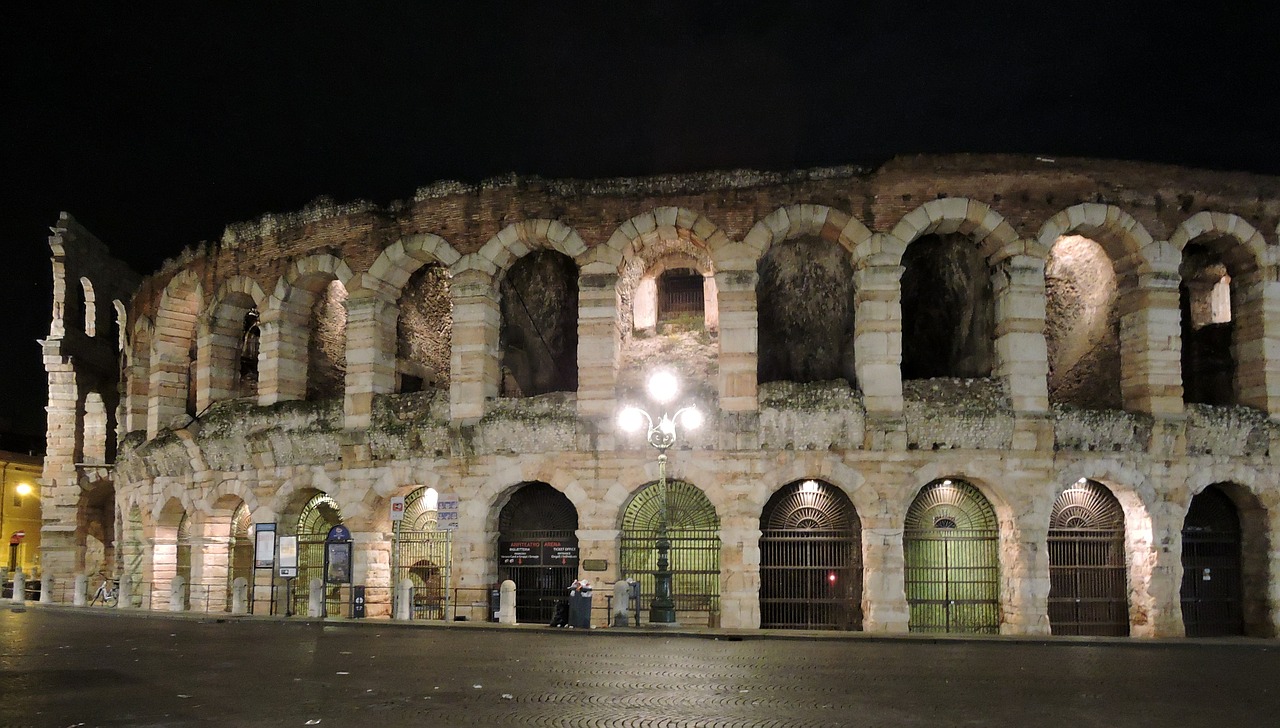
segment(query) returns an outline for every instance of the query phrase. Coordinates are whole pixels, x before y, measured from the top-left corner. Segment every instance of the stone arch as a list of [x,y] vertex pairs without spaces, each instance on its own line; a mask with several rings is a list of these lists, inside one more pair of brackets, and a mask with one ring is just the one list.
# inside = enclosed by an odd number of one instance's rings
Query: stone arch
[[1135,377],[1123,374],[1141,367],[1140,352],[1145,350],[1144,338],[1130,333],[1140,330],[1148,297],[1142,295],[1145,277],[1160,262],[1147,259],[1153,240],[1145,228],[1128,213],[1113,205],[1082,203],[1059,212],[1043,225],[1037,237],[1040,248],[1047,252],[1045,277],[1046,293],[1046,341],[1048,352],[1050,401],[1094,409],[1140,408],[1136,392],[1126,395],[1125,389],[1135,390]]
[[295,261],[278,281],[263,316],[262,350],[260,360],[263,366],[259,391],[259,401],[268,404],[283,400],[331,398],[342,394],[345,369],[346,310],[344,305],[353,275],[346,263],[332,254],[322,253],[310,255]]
[[505,267],[497,283],[499,320],[497,346],[502,374],[499,384],[499,394],[506,397],[527,397],[554,392],[576,392],[578,383],[579,305],[581,274],[574,259],[559,250],[571,246],[559,245],[533,249]]
[[97,325],[98,311],[95,292],[92,281],[87,277],[82,276],[79,281],[82,293],[83,315],[83,321],[84,333],[91,338],[97,335]]
[[843,212],[825,206],[805,204],[779,208],[756,224],[744,239],[744,245],[759,252],[756,265],[757,357],[757,380],[761,383],[784,380],[806,383],[842,379],[851,386],[856,386],[855,340],[855,307],[854,250],[872,236],[863,223]]
[[908,245],[926,235],[959,233],[973,241],[982,257],[992,266],[1010,256],[1027,252],[1014,228],[997,212],[985,203],[967,198],[944,198],[927,201],[902,218],[890,232],[883,244],[885,253],[896,256],[895,264],[901,264],[901,257]]
[[587,247],[576,231],[558,220],[550,219],[529,219],[508,225],[487,241],[478,252],[461,257],[452,264],[454,275],[470,270],[478,270],[488,274],[496,282],[501,278],[501,274],[519,259],[534,250],[554,250],[576,261],[587,252]]
[[201,409],[216,401],[242,396],[256,397],[259,366],[259,318],[267,303],[267,297],[260,285],[252,278],[237,275],[226,280],[219,288],[201,321],[198,376],[198,390]]
[[154,338],[151,344],[147,416],[147,433],[152,438],[162,429],[182,424],[178,419],[183,416],[192,417],[196,414],[195,387],[195,367],[196,319],[203,307],[203,295],[200,283],[193,271],[187,270],[179,273],[171,279],[161,296],[155,320]]
[[462,257],[452,245],[438,235],[427,233],[416,233],[399,239],[383,250],[367,272],[360,277],[359,284],[352,284],[352,293],[358,288],[377,291],[390,301],[399,298],[404,287],[413,273],[426,264],[437,263],[448,268],[458,263]]
[[1182,352],[1182,380],[1184,401],[1189,404],[1227,405],[1244,404],[1267,411],[1269,407],[1267,384],[1265,291],[1272,258],[1261,233],[1238,215],[1204,210],[1187,218],[1170,234],[1169,245],[1182,253],[1180,296]]
[[[709,620],[720,611],[721,553],[724,546],[720,509],[705,490],[686,480],[670,477],[665,482],[653,481],[643,484],[633,491],[618,512],[619,538],[619,578],[633,578],[640,583],[641,605],[654,601],[657,573],[661,568],[655,546],[664,534],[669,544],[669,565],[671,573],[670,595],[674,604],[675,621],[698,622]],[[663,617],[653,614],[654,621],[664,621]]]

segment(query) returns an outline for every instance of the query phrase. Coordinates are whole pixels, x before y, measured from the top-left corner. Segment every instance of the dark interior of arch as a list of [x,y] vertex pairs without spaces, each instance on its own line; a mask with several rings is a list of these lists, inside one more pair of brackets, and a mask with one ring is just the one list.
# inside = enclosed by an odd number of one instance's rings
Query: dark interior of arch
[[803,235],[773,245],[758,265],[757,299],[758,311],[758,378],[761,383],[782,380],[809,382],[843,379],[851,385],[855,385],[854,348],[854,286],[847,251],[839,245],[812,235]]
[[904,380],[944,377],[979,378],[990,376],[993,367],[994,299],[988,266],[971,239],[959,234],[926,235],[909,244],[903,256],[902,295],[902,376]]
[[1046,300],[1046,339],[1049,367],[1048,390],[1050,402],[1097,410],[1122,408],[1119,310],[1117,304],[1117,279],[1111,259],[1101,245],[1085,237],[1074,235],[1061,238],[1051,248],[1045,270]]
[[441,266],[434,263],[421,267],[411,275],[404,288],[399,303],[399,316],[397,326],[397,387],[399,392],[410,392],[428,389],[447,389],[449,384],[450,348],[452,329],[452,309],[447,271]]
[[578,514],[571,501],[562,493],[547,483],[534,481],[525,484],[512,494],[511,498],[501,511],[499,517],[499,529],[503,534],[517,531],[577,530],[578,526]]
[[1219,255],[1207,246],[1195,243],[1185,246],[1180,268],[1181,360],[1184,402],[1212,405],[1231,405],[1237,403],[1234,389],[1236,362],[1232,350],[1234,331],[1234,319],[1217,323],[1209,321],[1203,312],[1201,302],[1207,291],[1226,274],[1226,267]]
[[245,314],[243,321],[239,357],[239,375],[236,385],[237,396],[256,396],[259,377],[258,360],[260,348],[261,330],[259,323],[260,314],[257,306],[251,306]]
[[577,391],[577,310],[578,304],[577,267],[569,257],[555,251],[543,250],[528,254],[513,264],[502,280],[500,345],[503,370],[501,392],[504,397],[524,397],[559,391]]

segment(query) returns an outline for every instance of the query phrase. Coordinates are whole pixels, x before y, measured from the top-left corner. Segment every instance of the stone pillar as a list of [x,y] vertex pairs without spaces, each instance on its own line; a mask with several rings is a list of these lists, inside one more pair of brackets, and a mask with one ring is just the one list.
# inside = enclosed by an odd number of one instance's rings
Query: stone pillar
[[345,428],[354,430],[367,428],[371,423],[372,403],[374,395],[395,392],[396,329],[399,312],[398,306],[378,293],[362,289],[353,292],[346,302],[347,320],[346,381],[344,400]]
[[506,580],[502,582],[500,589],[500,600],[498,618],[498,622],[504,624],[516,624],[516,600],[517,598],[515,581],[510,580]]
[[863,394],[868,417],[900,417],[903,409],[902,382],[901,375],[902,319],[900,297],[900,281],[904,268],[899,265],[874,265],[861,268],[854,273],[855,293],[855,365],[859,388]]
[[174,420],[187,413],[187,396],[193,374],[189,357],[190,341],[186,332],[194,330],[194,318],[180,311],[170,311],[166,318],[168,326],[158,325],[153,334],[153,345],[150,359],[151,369],[148,379],[147,438],[154,438],[160,430],[171,426]]
[[728,412],[754,411],[758,409],[757,384],[757,318],[756,285],[758,276],[755,270],[722,270],[715,273],[720,313],[720,341],[718,386],[721,410]]
[[615,393],[620,343],[616,288],[618,277],[615,273],[584,273],[579,274],[578,333],[577,361],[578,372],[577,413],[580,418],[598,418],[606,422],[612,422],[617,407]]
[[719,626],[727,628],[759,628],[761,623],[759,603],[760,585],[760,541],[759,516],[741,515],[726,515],[721,524],[721,588]]
[[78,461],[77,432],[80,422],[78,411],[79,388],[70,357],[61,354],[61,341],[46,341],[43,347],[43,357],[48,379],[46,450],[40,488],[42,519],[40,547],[42,569],[46,573],[69,578],[81,570],[81,561],[76,536],[77,508],[81,492],[78,472],[74,463]]
[[177,544],[175,527],[157,527],[151,551],[151,580],[150,601],[151,609],[163,609],[169,602],[171,585],[177,574]]
[[474,421],[483,416],[486,399],[496,397],[499,390],[500,374],[498,345],[501,316],[492,280],[480,271],[466,271],[453,280],[450,289],[453,306],[453,338],[451,350],[450,393],[451,417],[453,421]]
[[1178,275],[1175,265],[1174,269],[1140,274],[1136,286],[1124,289],[1117,302],[1120,319],[1121,363],[1121,390],[1125,410],[1150,414],[1180,415],[1183,411],[1183,390],[1181,382],[1181,350]]
[[1154,550],[1147,589],[1149,594],[1149,612],[1146,616],[1149,626],[1144,636],[1161,638],[1185,636],[1181,607],[1182,560],[1182,536],[1181,531],[1187,507],[1162,498],[1152,506],[1151,513]]
[[229,574],[232,540],[225,532],[229,530],[229,523],[225,528],[220,524],[206,524],[204,530],[207,535],[195,540],[192,547],[193,558],[191,583],[193,608],[197,597],[203,597],[205,612],[222,612],[227,610]]
[[352,531],[353,542],[352,567],[353,584],[366,586],[366,617],[391,617],[391,580],[390,559],[392,546],[390,537],[385,533],[374,531]]
[[1047,539],[1047,519],[1041,524],[1018,528],[1000,527],[1001,617],[1000,634],[1027,635],[1046,635],[1051,633],[1048,613],[1049,571],[1048,555],[1044,545]]
[[311,296],[301,289],[294,289],[288,300],[280,301],[273,296],[266,311],[262,312],[259,322],[261,332],[260,347],[260,373],[258,398],[259,404],[266,405],[282,401],[305,399],[308,365],[308,350]]
[[609,567],[604,571],[598,571],[587,574],[580,569],[580,576],[586,576],[594,583],[603,583],[615,581],[619,578],[619,570],[617,562],[617,547],[620,537],[620,529],[590,529],[580,528],[577,532],[580,565],[584,560],[605,560]]
[[1272,281],[1242,281],[1233,281],[1232,318],[1235,324],[1233,350],[1237,365],[1236,386],[1239,404],[1255,407],[1268,413],[1273,421],[1280,421],[1280,283]]
[[248,601],[249,585],[248,580],[244,577],[237,577],[234,581],[232,588],[232,600],[231,613],[235,615],[243,615],[248,613]]
[[244,334],[244,321],[249,309],[244,306],[221,301],[214,304],[215,308],[201,317],[197,330],[196,398],[198,411],[203,411],[210,403],[235,396],[240,376],[240,357]]
[[1044,335],[1046,306],[1045,299],[1044,260],[1026,255],[1014,255],[1000,261],[992,277],[995,300],[995,346],[996,362],[993,375],[1004,380],[1013,408],[1016,413],[1046,413],[1049,409],[1047,382],[1048,368],[1047,347]]
[[903,530],[899,519],[864,518],[862,532],[864,585],[863,590],[863,630],[867,632],[892,633],[904,633],[908,631],[909,609],[905,593],[904,571]]

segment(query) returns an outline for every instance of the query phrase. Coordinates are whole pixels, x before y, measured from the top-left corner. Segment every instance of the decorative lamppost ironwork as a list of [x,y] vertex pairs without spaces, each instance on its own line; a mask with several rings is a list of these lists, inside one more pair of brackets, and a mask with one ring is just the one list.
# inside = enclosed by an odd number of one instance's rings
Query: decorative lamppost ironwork
[[[664,411],[656,421],[647,411],[630,405],[619,413],[618,424],[623,431],[634,432],[647,427],[647,442],[658,451],[659,485],[662,498],[656,542],[657,559],[655,577],[655,592],[650,608],[650,624],[674,624],[676,620],[672,588],[672,573],[669,560],[670,542],[668,531],[670,514],[668,507],[667,458],[666,451],[676,443],[678,422],[685,429],[696,429],[702,424],[702,414],[693,406],[686,406],[669,415]],[[674,399],[679,389],[679,382],[673,374],[667,371],[657,371],[649,378],[648,389],[651,397],[662,406]]]

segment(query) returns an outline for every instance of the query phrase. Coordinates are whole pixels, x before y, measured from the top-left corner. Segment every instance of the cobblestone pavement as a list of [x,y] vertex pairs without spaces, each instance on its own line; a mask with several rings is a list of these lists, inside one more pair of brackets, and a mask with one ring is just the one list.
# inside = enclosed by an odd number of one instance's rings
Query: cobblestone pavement
[[174,618],[55,608],[32,608],[19,612],[0,608],[0,726],[440,726],[982,726],[1274,726],[1280,718],[1280,643],[1271,641],[1144,643],[990,640],[761,639],[760,633],[677,635],[602,630],[578,631],[468,626],[417,629],[384,623],[332,624]]

